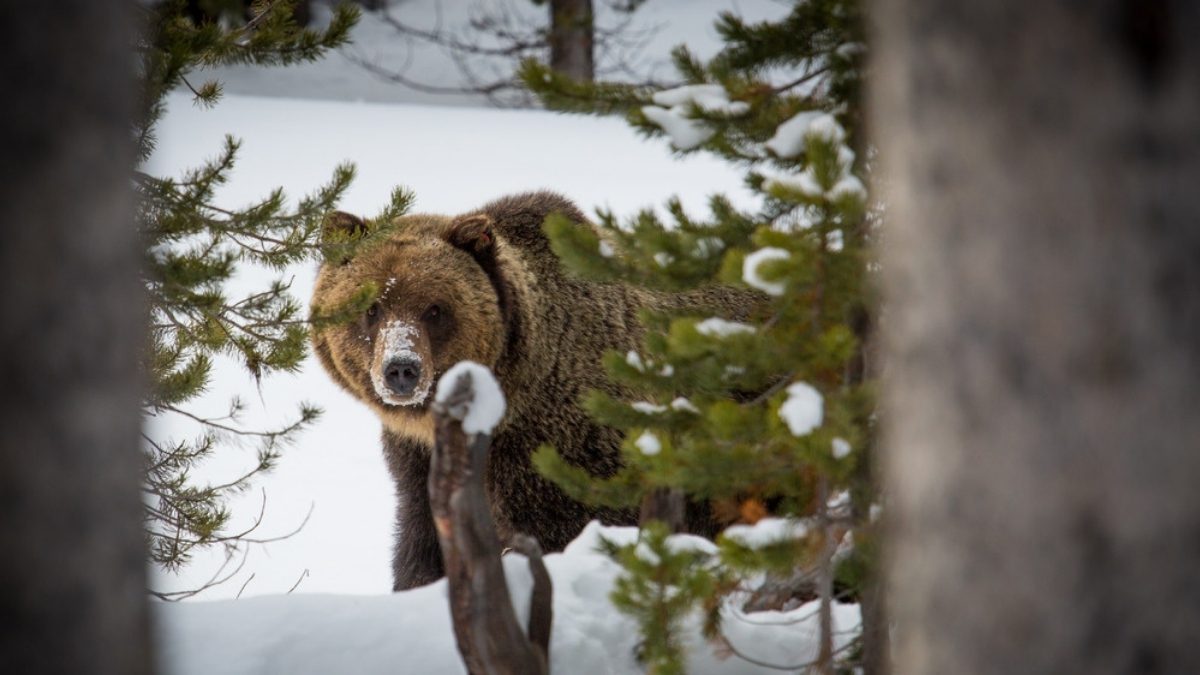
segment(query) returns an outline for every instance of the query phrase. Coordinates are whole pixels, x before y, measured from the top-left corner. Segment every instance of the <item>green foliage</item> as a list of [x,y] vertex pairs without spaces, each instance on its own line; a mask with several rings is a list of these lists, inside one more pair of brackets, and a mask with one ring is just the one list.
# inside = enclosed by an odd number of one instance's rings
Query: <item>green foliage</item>
[[[566,463],[549,447],[535,455],[537,469],[578,499],[611,506],[630,506],[663,489],[707,501],[725,521],[752,524],[770,515],[784,535],[777,539],[720,537],[716,552],[675,554],[662,524],[647,524],[637,544],[608,551],[625,569],[612,600],[637,620],[643,635],[642,657],[651,672],[683,672],[677,631],[688,612],[702,612],[706,636],[720,642],[720,608],[735,590],[755,597],[757,580],[797,580],[798,587],[819,588],[828,613],[835,581],[853,595],[870,575],[875,558],[875,535],[868,514],[879,498],[868,474],[874,440],[874,391],[864,365],[871,304],[868,246],[878,225],[861,178],[867,174],[859,97],[865,55],[861,11],[854,0],[798,1],[781,21],[751,24],[727,14],[716,23],[726,47],[705,63],[680,46],[672,56],[682,82],[703,87],[657,94],[627,86],[566,81],[531,61],[522,70],[523,81],[549,107],[564,111],[623,115],[641,134],[670,138],[687,152],[709,152],[747,169],[746,184],[762,198],[758,211],[742,213],[721,196],[710,199],[711,218],[701,221],[685,213],[676,199],[668,202],[669,224],[647,210],[621,223],[612,213],[600,213],[598,235],[552,218],[545,224],[553,249],[574,273],[593,280],[629,282],[657,290],[683,291],[720,283],[755,287],[765,292],[761,308],[745,323],[726,324],[706,316],[642,315],[648,334],[640,351],[607,356],[606,369],[625,396],[591,392],[585,403],[596,419],[625,431],[624,468],[609,479],[597,479]],[[691,124],[700,141],[681,141],[659,123],[668,115]],[[822,413],[809,429],[793,408],[816,396]],[[825,635],[820,668],[833,669],[832,636]],[[833,557],[847,532],[857,545]]]
[[[661,523],[654,522],[647,525],[636,542],[624,546],[602,539],[602,550],[620,563],[628,572],[617,579],[612,595],[612,601],[617,608],[634,618],[643,638],[639,646],[639,658],[653,666],[650,672],[660,675],[674,675],[686,672],[680,632],[681,623],[689,611],[706,607],[708,601],[729,584],[729,578],[714,561],[711,551],[704,547],[681,545],[681,540],[668,538],[668,529]],[[715,634],[719,624],[719,613],[708,612],[706,632]]]
[[[228,136],[216,157],[176,178],[151,175],[140,169],[135,174],[138,226],[146,246],[143,270],[150,308],[150,333],[145,361],[151,387],[142,405],[148,417],[169,412],[196,421],[203,430],[198,438],[186,441],[153,438],[144,433],[146,509],[146,530],[151,560],[170,570],[186,564],[195,548],[222,544],[233,550],[249,541],[248,532],[228,533],[228,496],[247,489],[251,477],[274,466],[283,447],[320,414],[315,407],[302,404],[294,419],[275,429],[244,429],[238,422],[243,405],[234,399],[223,417],[203,417],[189,411],[186,404],[208,388],[215,356],[236,358],[256,380],[273,373],[295,371],[306,356],[309,325],[301,303],[290,293],[290,281],[279,279],[246,294],[232,292],[229,282],[248,265],[276,271],[323,254],[342,254],[362,241],[321,241],[322,223],[352,181],[354,170],[349,164],[336,167],[330,180],[291,204],[281,188],[237,210],[218,205],[217,192],[234,170],[240,142]],[[140,6],[143,23],[137,46],[142,108],[132,131],[142,161],[154,151],[154,127],[165,111],[165,94],[181,87],[190,89],[197,104],[212,105],[221,97],[218,82],[192,83],[188,77],[198,67],[234,64],[281,65],[313,60],[345,41],[359,14],[350,4],[338,8],[326,30],[303,30],[293,22],[291,2],[256,3],[254,16],[236,27],[225,20],[194,22],[182,1]],[[243,475],[221,485],[194,485],[191,475],[196,465],[225,444],[247,440],[257,443],[257,459]],[[407,209],[412,196],[397,189],[389,207],[378,217],[385,222]],[[371,301],[366,288],[362,296],[318,319],[335,320]]]

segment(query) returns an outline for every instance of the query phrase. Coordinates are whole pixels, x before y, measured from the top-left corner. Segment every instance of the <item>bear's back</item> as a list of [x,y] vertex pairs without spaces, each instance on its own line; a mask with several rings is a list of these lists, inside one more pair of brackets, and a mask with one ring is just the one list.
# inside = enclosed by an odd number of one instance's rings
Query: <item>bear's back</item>
[[576,205],[562,195],[549,191],[537,191],[504,197],[488,203],[479,209],[464,216],[483,214],[491,218],[497,233],[505,242],[522,250],[526,255],[540,261],[557,265],[557,259],[551,250],[549,241],[543,229],[544,222],[549,215],[559,213],[583,227],[590,227],[586,218]]

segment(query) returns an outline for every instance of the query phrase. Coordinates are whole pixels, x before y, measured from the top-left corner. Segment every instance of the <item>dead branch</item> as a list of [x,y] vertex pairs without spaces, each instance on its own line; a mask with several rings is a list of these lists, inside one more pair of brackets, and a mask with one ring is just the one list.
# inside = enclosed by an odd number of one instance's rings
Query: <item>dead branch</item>
[[448,585],[451,614],[458,648],[471,675],[519,675],[548,673],[548,653],[551,591],[549,577],[541,563],[540,550],[518,536],[511,544],[528,555],[535,582],[530,615],[530,637],[517,624],[501,561],[502,548],[492,517],[483,482],[491,439],[486,433],[467,435],[460,424],[473,400],[474,394],[470,373],[464,373],[454,384],[450,395],[432,405],[436,423],[436,441],[431,460],[429,487],[433,516],[443,556]]

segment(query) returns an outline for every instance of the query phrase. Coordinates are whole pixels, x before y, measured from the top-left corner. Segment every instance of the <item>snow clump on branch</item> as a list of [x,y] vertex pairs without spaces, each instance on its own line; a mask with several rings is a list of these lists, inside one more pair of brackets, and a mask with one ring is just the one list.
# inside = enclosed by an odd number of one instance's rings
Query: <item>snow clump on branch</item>
[[468,434],[491,434],[504,415],[506,407],[506,400],[497,380],[487,367],[471,361],[461,361],[446,371],[438,381],[435,398],[436,403],[444,405],[448,403],[454,392],[460,377],[465,376],[469,378],[473,398],[465,403],[461,419],[463,431]]
[[687,85],[655,93],[652,98],[657,105],[642,107],[642,113],[647,119],[662,128],[671,138],[672,145],[679,150],[690,150],[700,145],[713,136],[715,130],[702,120],[693,119],[687,116],[689,104],[693,104],[704,112],[731,115],[742,115],[750,109],[746,102],[730,102],[726,91],[722,86],[713,84],[700,85]]
[[821,425],[823,420],[823,396],[814,388],[805,382],[797,382],[790,385],[787,389],[788,397],[780,407],[778,413],[794,436],[805,436]]
[[765,262],[775,260],[785,260],[790,257],[790,253],[784,249],[773,247],[766,247],[755,251],[746,256],[743,263],[743,280],[749,285],[773,296],[781,296],[786,288],[786,283],[779,281],[769,281],[761,277],[758,270],[759,265]]
[[695,328],[701,335],[724,338],[736,334],[749,334],[755,332],[755,328],[748,324],[740,322],[727,320],[716,317],[711,317],[696,324]]

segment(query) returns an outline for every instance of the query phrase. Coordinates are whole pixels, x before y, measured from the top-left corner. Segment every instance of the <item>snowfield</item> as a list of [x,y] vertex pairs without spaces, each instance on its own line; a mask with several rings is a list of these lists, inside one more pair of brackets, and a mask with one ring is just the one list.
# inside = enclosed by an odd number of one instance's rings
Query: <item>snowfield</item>
[[[226,132],[244,140],[231,181],[218,191],[218,203],[242,206],[282,185],[293,200],[327,180],[335,164],[353,160],[359,172],[340,209],[370,215],[386,203],[392,187],[400,183],[416,191],[414,212],[461,213],[508,193],[551,188],[573,199],[587,214],[602,206],[626,217],[651,206],[665,215],[664,199],[676,193],[690,214],[705,216],[707,195],[723,192],[747,209],[755,204],[736,169],[707,157],[674,158],[665,142],[645,143],[620,119],[567,116],[547,112],[359,103],[228,96],[211,110],[196,108],[188,95],[171,95],[168,113],[159,128],[160,143],[148,169],[158,175],[176,175],[217,153]],[[231,504],[235,519],[230,531],[249,526],[262,511],[264,521],[254,535],[269,539],[304,526],[295,536],[253,548],[237,575],[198,596],[199,600],[285,593],[299,580],[295,593],[386,593],[390,588],[394,497],[380,449],[380,424],[373,414],[338,388],[311,358],[297,375],[270,375],[258,386],[239,364],[217,362],[212,389],[190,409],[204,415],[223,416],[231,396],[240,395],[246,407],[243,418],[246,427],[276,425],[292,418],[300,401],[315,403],[326,413],[287,450],[277,468]],[[248,470],[255,461],[253,445],[221,448],[196,474],[199,481],[223,482]],[[225,560],[221,551],[203,553],[179,575],[156,574],[154,588],[172,591],[199,588],[215,574]],[[198,427],[176,416],[148,420],[148,431],[155,437],[191,437]],[[284,271],[296,296],[307,303],[316,273],[315,262]],[[252,269],[239,278],[237,288],[248,292],[281,275]],[[241,562],[235,559],[224,569],[227,574]]]
[[[160,630],[163,670],[183,675],[321,674],[338,673],[466,673],[456,650],[447,601],[447,586],[445,580],[405,592],[371,596],[301,595],[155,605]],[[620,567],[595,549],[601,537],[623,544],[636,540],[636,528],[605,527],[593,522],[564,552],[543,558],[554,583],[553,624],[550,650],[550,672],[577,675],[632,675],[644,672],[634,657],[638,635],[635,622],[616,611],[607,598]],[[795,670],[816,658],[818,625],[816,601],[787,612],[760,612],[747,615],[727,607],[724,631],[734,649],[758,661]],[[688,672],[703,675],[725,675],[778,672],[730,653],[727,648],[706,643],[699,635],[698,620],[687,625]],[[503,561],[519,623],[526,624],[532,583],[524,556],[508,554]],[[844,648],[860,627],[859,606],[834,604],[834,649]],[[693,537],[677,535],[677,546],[709,546]]]

